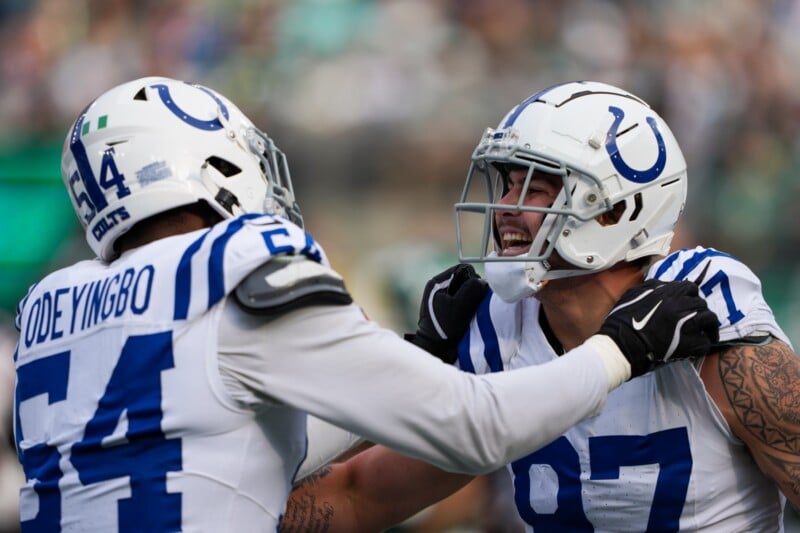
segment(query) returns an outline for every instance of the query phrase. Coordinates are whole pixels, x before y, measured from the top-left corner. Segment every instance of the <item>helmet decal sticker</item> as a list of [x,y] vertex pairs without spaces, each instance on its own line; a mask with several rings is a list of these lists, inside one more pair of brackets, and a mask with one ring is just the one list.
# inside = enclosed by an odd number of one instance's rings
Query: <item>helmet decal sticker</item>
[[95,213],[101,211],[108,205],[105,197],[98,184],[90,165],[86,149],[80,137],[86,117],[85,113],[78,118],[71,133],[69,147],[72,154],[75,160],[78,171],[85,190],[91,203]]
[[[170,111],[177,117],[186,123],[196,128],[211,131],[222,129],[223,125],[220,120],[216,118],[209,120],[202,120],[190,115],[180,108],[174,101],[171,95],[168,87],[164,84],[155,84],[150,86],[157,90],[161,100]],[[185,84],[202,91],[215,101],[222,114],[226,120],[230,117],[227,107],[217,96],[207,89],[201,86],[187,83]]]
[[[108,115],[103,115],[98,118],[97,126],[96,131],[107,127]],[[87,135],[91,130],[91,122],[85,122],[82,128],[81,135]]]
[[90,223],[96,214],[94,206],[85,190],[77,191],[75,186],[80,180],[80,175],[78,171],[73,172],[68,181],[68,190],[74,199],[79,215],[86,224]]
[[105,150],[102,157],[99,184],[103,189],[107,191],[113,187],[116,189],[116,195],[119,200],[130,194],[130,190],[125,184],[125,176],[119,170],[114,158],[115,148],[112,146]]
[[146,165],[136,172],[136,176],[140,184],[144,186],[172,177],[173,173],[166,161],[161,160]]
[[624,116],[623,110],[614,106],[609,106],[609,111],[613,114],[615,118],[613,123],[609,129],[606,139],[606,149],[615,168],[621,176],[635,183],[647,183],[656,179],[665,168],[666,158],[666,147],[654,117],[647,117],[646,121],[649,125],[655,136],[658,148],[658,156],[655,162],[649,169],[643,170],[638,170],[631,167],[623,160],[618,148],[616,139],[618,130]]

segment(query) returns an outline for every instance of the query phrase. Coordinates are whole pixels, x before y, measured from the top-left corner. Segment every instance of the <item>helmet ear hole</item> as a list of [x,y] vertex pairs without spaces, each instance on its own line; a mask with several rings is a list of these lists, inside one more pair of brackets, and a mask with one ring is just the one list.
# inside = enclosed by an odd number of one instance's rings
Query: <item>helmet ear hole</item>
[[[603,226],[611,226],[620,222],[627,206],[627,200],[623,200],[616,203],[611,210],[597,217],[598,222]],[[628,220],[633,221],[637,219],[643,208],[642,193],[635,193],[633,196],[634,208]]]
[[611,210],[601,214],[597,218],[598,223],[603,226],[612,226],[619,223],[626,208],[626,201],[623,200],[614,204]]
[[216,156],[212,156],[206,159],[206,163],[217,170],[221,174],[227,178],[234,176],[241,173],[241,168],[229,161]]

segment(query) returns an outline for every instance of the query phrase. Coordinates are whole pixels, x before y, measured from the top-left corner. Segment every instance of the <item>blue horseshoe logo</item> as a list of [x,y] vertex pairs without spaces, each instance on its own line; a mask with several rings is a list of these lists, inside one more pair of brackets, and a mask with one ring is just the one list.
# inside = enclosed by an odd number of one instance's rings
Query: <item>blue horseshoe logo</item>
[[[202,120],[192,116],[181,109],[174,101],[170,94],[169,89],[165,84],[155,84],[150,87],[157,89],[160,98],[167,108],[177,117],[186,123],[199,129],[210,131],[220,130],[224,127],[217,117],[210,120]],[[229,113],[227,108],[223,102],[213,93],[204,87],[187,83],[187,84],[208,94],[217,104],[221,110],[225,119],[229,119]]]
[[618,129],[624,116],[624,112],[619,108],[613,106],[609,106],[609,111],[614,115],[615,119],[607,134],[606,141],[606,149],[616,170],[625,178],[636,183],[647,183],[656,179],[664,169],[666,161],[666,150],[663,138],[653,117],[647,117],[646,120],[655,136],[658,148],[658,157],[655,163],[649,169],[643,170],[632,169],[622,158],[617,145],[616,138]]

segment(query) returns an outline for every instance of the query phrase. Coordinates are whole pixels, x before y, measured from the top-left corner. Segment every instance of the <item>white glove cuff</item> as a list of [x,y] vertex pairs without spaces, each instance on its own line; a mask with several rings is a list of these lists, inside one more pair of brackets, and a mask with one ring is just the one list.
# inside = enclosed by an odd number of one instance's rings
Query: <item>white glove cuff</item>
[[583,343],[594,348],[603,363],[607,373],[609,382],[608,387],[608,391],[613,390],[624,382],[631,378],[631,366],[629,362],[615,342],[607,335],[595,334]]

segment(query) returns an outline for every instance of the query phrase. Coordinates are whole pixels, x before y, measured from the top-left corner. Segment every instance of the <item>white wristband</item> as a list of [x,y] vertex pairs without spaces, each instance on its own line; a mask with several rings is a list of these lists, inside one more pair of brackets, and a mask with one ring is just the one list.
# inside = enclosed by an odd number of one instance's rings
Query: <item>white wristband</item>
[[591,337],[584,343],[594,348],[603,363],[608,375],[609,384],[608,391],[612,390],[631,378],[631,365],[614,341],[607,335],[596,334]]

